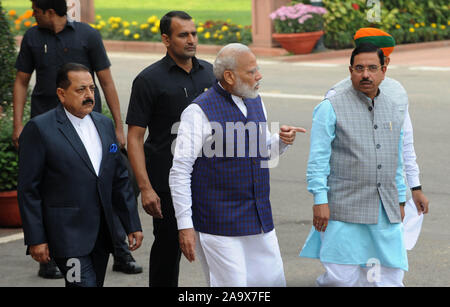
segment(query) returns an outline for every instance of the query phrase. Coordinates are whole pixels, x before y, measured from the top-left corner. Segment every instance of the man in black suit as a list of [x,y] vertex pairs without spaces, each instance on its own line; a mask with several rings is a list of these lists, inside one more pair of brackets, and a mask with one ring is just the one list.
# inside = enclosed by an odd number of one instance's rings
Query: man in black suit
[[113,210],[117,213],[128,235],[130,250],[135,250],[141,245],[143,237],[133,191],[128,179],[128,172],[120,154],[113,123],[110,119],[96,112],[92,112],[95,104],[94,92],[95,86],[88,68],[80,64],[69,63],[63,66],[57,73],[57,94],[61,103],[55,109],[31,119],[24,128],[19,141],[19,172],[18,195],[25,237],[25,243],[33,259],[41,263],[54,259],[66,278],[66,286],[103,286],[109,255],[113,248],[114,229]]

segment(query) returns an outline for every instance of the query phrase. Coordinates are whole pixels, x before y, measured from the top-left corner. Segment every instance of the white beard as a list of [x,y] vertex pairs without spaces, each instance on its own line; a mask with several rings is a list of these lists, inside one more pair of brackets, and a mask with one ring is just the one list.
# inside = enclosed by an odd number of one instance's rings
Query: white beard
[[256,90],[256,86],[259,86],[259,82],[255,83],[253,87],[243,83],[239,77],[237,77],[237,82],[234,88],[235,95],[240,97],[253,99],[258,97],[259,93],[257,88]]

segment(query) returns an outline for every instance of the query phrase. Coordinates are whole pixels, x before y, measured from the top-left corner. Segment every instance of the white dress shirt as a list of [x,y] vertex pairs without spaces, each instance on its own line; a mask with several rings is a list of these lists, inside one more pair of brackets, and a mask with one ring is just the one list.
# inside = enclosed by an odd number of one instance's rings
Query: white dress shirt
[[[178,229],[182,229],[193,228],[192,216],[191,179],[191,174],[193,170],[193,166],[197,158],[201,154],[203,145],[212,137],[212,130],[211,125],[207,117],[199,105],[192,103],[181,113],[181,121],[178,132],[174,154],[173,165],[170,171],[169,179],[169,183],[178,226]],[[267,126],[266,139],[271,160],[280,154],[284,153],[289,146],[283,143],[279,138],[278,133],[271,135]],[[232,95],[232,99],[246,118],[247,116],[247,108],[241,98],[236,96]],[[267,113],[263,102],[261,100],[264,114],[267,120]],[[278,143],[278,146],[271,145]],[[276,149],[271,151],[272,147]],[[277,146],[280,149],[276,151]]]
[[64,107],[64,109],[69,120],[72,124],[80,138],[88,154],[93,167],[98,177],[102,158],[102,145],[101,140],[96,127],[90,115],[87,115],[82,119],[73,115],[68,111]]

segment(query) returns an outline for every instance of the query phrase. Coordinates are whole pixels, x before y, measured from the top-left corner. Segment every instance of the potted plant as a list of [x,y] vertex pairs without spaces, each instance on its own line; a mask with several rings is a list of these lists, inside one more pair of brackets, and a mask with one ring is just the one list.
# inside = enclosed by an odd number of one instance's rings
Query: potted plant
[[[17,227],[21,226],[21,222],[17,199],[18,154],[12,142],[12,93],[15,74],[15,70],[14,65],[16,57],[15,41],[10,31],[10,24],[6,18],[0,0],[0,39],[2,46],[0,49],[0,92],[0,226],[7,227]],[[25,111],[29,116],[29,103]]]
[[272,35],[275,40],[279,42],[284,49],[295,54],[306,54],[311,52],[319,39],[324,33],[322,29],[323,25],[323,15],[328,11],[324,8],[300,3],[289,6],[282,6],[270,14],[270,18],[273,20],[275,28],[275,33]]
[[4,104],[4,113],[0,113],[0,193],[0,226],[5,227],[20,227],[22,224],[17,199],[17,188],[18,166],[18,153],[12,142],[11,136],[12,134],[12,107]]

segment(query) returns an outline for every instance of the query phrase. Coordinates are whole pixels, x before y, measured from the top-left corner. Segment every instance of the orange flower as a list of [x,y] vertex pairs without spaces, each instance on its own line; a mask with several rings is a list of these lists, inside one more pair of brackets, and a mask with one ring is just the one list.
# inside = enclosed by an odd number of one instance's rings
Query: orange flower
[[32,10],[28,10],[23,14],[23,18],[26,19],[31,18],[33,16],[33,12]]
[[31,21],[27,21],[25,23],[24,21],[24,25],[27,27],[30,27],[32,25]]
[[10,10],[8,14],[10,15],[8,16],[12,16],[10,17],[15,16],[16,16],[16,11],[14,10]]
[[21,21],[21,19],[17,19],[13,22],[17,25],[20,25]]

